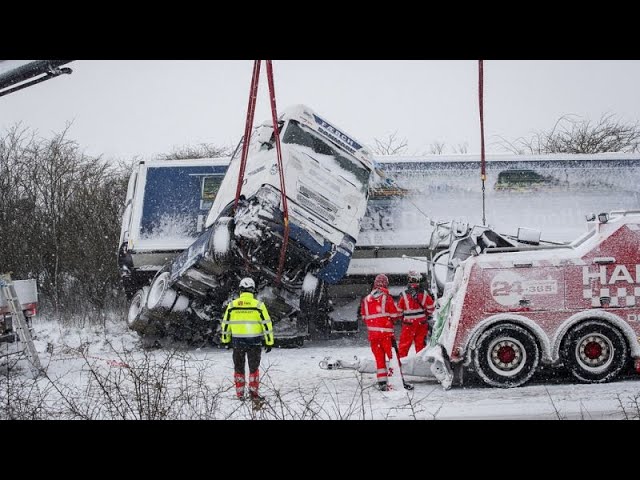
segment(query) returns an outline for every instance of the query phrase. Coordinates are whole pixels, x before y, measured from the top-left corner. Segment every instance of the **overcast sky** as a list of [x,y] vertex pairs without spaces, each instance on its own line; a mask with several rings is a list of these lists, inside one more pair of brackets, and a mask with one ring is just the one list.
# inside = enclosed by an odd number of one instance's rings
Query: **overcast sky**
[[[63,129],[67,122],[73,121],[69,136],[78,142],[88,155],[104,154],[108,158],[128,159],[134,156],[148,158],[184,145],[204,142],[224,146],[235,145],[243,132],[253,60],[161,61],[82,61],[69,63],[74,72],[0,98],[0,129],[19,121],[46,136]],[[478,62],[474,60],[456,61],[273,61],[278,110],[296,103],[306,104],[369,146],[395,132],[408,140],[409,153],[427,153],[434,142],[444,142],[449,153],[466,142],[469,154],[480,152],[478,100]],[[485,82],[485,132],[488,152],[500,152],[499,136],[512,140],[551,128],[562,114],[573,114],[593,120],[610,111],[626,122],[640,121],[640,61],[530,61],[490,60],[484,62]],[[256,122],[270,118],[264,67],[256,112]]]

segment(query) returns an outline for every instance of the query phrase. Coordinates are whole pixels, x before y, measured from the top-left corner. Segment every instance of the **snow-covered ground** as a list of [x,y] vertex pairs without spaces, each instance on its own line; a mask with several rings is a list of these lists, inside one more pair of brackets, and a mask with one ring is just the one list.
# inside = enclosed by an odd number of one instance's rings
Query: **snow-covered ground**
[[612,383],[587,385],[574,383],[569,379],[549,379],[540,374],[528,385],[513,389],[494,389],[475,384],[446,391],[435,381],[414,377],[408,378],[416,385],[413,391],[380,392],[375,387],[374,374],[362,374],[352,370],[322,370],[317,364],[326,356],[345,359],[371,357],[365,333],[361,332],[354,336],[307,342],[304,347],[297,349],[275,349],[262,357],[262,393],[268,401],[262,410],[254,411],[249,403],[242,403],[233,397],[231,351],[219,348],[142,350],[137,334],[127,330],[124,321],[107,322],[105,326],[65,327],[56,322],[41,318],[35,321],[36,346],[47,374],[34,382],[24,359],[7,374],[6,367],[0,376],[1,418],[102,418],[267,419],[611,419],[640,418],[640,377],[628,376]]

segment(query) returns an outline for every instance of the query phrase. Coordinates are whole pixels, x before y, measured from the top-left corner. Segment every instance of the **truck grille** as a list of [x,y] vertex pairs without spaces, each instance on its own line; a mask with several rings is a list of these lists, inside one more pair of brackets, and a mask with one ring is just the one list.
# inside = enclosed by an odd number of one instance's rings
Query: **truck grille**
[[299,185],[299,192],[297,196],[297,200],[300,204],[309,209],[324,220],[331,222],[335,221],[337,210],[337,206],[315,192],[302,185]]

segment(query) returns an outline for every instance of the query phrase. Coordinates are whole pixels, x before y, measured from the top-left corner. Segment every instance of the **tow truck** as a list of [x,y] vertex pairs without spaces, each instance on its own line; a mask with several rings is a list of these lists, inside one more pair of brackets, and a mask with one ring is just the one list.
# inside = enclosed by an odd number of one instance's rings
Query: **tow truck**
[[[521,229],[515,238],[495,232],[490,227],[462,225],[452,222],[440,225],[433,232],[431,246],[434,253],[430,270],[432,289],[439,294],[434,327],[428,347],[403,359],[403,374],[436,378],[447,390],[454,384],[463,385],[466,374],[475,374],[488,386],[504,388],[518,387],[527,383],[542,365],[565,369],[581,383],[599,383],[611,381],[631,365],[640,374],[640,210],[618,210],[587,215],[587,232],[572,242],[561,244],[541,241],[539,230]],[[319,363],[322,368],[349,368],[370,373],[376,372],[373,361],[366,359],[345,360],[326,358]]]

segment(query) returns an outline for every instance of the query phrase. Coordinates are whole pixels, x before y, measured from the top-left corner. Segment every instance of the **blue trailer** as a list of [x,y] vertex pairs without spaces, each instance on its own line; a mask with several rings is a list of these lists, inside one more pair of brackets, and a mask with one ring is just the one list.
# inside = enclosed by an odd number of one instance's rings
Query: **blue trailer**
[[131,298],[136,291],[146,285],[160,268],[192,244],[203,230],[204,222],[228,166],[229,158],[209,159],[158,161],[141,161],[136,167],[130,178],[122,223],[118,254],[118,263],[127,296]]

